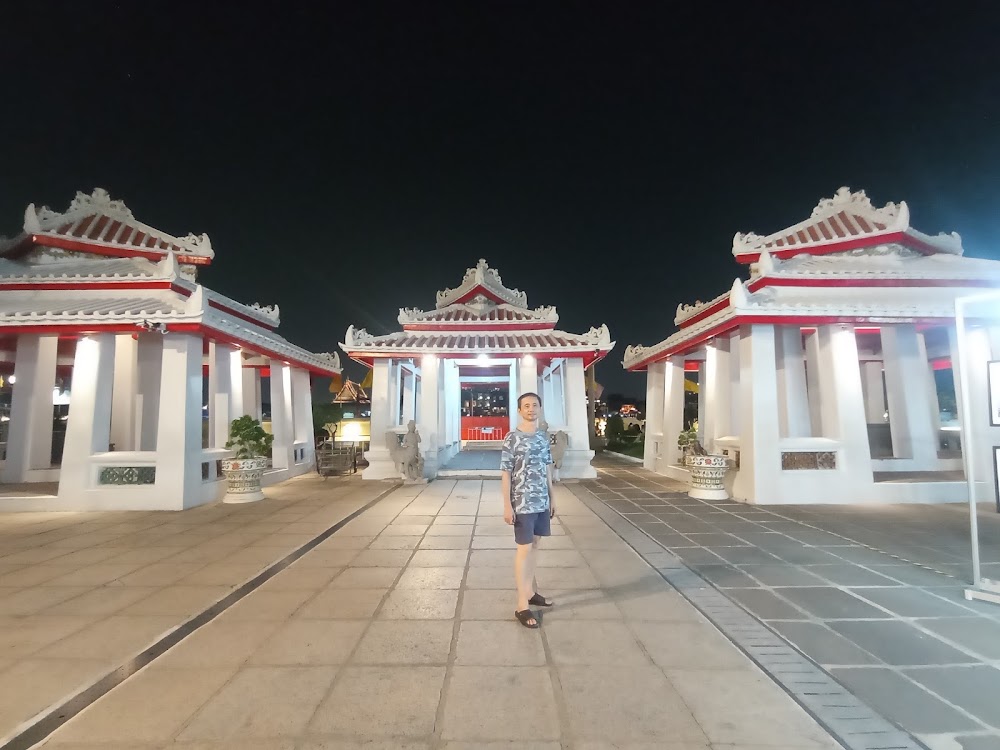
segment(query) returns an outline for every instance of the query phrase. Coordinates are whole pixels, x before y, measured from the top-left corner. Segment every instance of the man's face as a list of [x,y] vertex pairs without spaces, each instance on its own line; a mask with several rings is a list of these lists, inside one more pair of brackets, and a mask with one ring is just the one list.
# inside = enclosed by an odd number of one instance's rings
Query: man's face
[[540,412],[540,404],[538,399],[532,396],[522,399],[518,408],[519,415],[526,421],[533,422],[537,420]]

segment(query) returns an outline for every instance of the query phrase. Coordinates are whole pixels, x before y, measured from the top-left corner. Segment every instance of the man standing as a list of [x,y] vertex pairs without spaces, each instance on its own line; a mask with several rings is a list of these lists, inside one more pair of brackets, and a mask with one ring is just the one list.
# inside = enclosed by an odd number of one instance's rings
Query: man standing
[[517,587],[517,605],[515,616],[522,625],[529,628],[539,628],[539,622],[529,605],[548,607],[554,603],[537,593],[535,578],[535,554],[539,537],[550,535],[551,520],[555,511],[551,469],[552,463],[548,434],[538,429],[541,401],[536,393],[524,393],[517,399],[517,408],[520,421],[517,428],[506,436],[501,453],[502,491],[505,523],[514,526],[516,546],[515,575]]

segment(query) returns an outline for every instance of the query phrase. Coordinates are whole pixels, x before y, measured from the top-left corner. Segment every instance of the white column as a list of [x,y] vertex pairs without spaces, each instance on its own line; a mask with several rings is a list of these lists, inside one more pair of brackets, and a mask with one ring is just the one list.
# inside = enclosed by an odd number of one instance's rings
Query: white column
[[881,335],[893,452],[895,458],[910,458],[931,470],[938,459],[937,413],[933,413],[927,396],[932,389],[930,366],[921,340],[914,325],[894,325],[881,327]]
[[730,410],[730,435],[737,436],[741,435],[741,410],[739,399],[741,378],[740,355],[740,334],[738,329],[729,336],[729,384],[731,397]]
[[390,411],[389,420],[391,424],[397,426],[405,423],[401,421],[402,409],[401,411],[402,369],[398,361],[393,360],[391,365],[390,374],[390,386],[391,396],[389,400]]
[[697,418],[698,424],[697,437],[700,443],[704,446],[706,442],[706,424],[708,399],[707,376],[707,369],[705,361],[700,361],[698,368],[698,382],[699,386],[697,406]]
[[594,453],[590,449],[587,410],[587,402],[584,366],[581,358],[568,358],[564,360],[565,374],[565,405],[567,429],[569,436],[569,443],[560,472],[561,479],[574,478],[596,478],[596,470],[590,465]]
[[407,426],[409,421],[415,419],[415,376],[412,370],[402,372],[402,415],[401,422],[403,426]]
[[549,413],[549,424],[565,428],[567,423],[566,418],[565,406],[564,365],[565,360],[562,360],[551,372],[552,388],[551,410]]
[[[229,421],[245,415],[244,382],[244,373],[242,353],[239,349],[233,348],[230,352],[230,356],[228,365],[229,369],[230,396],[229,413]],[[228,424],[227,426],[227,440],[228,438]]]
[[674,356],[665,362],[664,377],[664,398],[662,423],[663,443],[659,465],[661,470],[666,466],[678,465],[681,461],[681,452],[677,444],[678,436],[685,426],[683,422],[685,392],[684,390],[685,374],[683,357]]
[[820,368],[819,351],[819,337],[817,332],[813,332],[805,338],[807,393],[812,436],[820,436],[825,435],[826,426],[822,421],[823,411],[821,407],[820,381],[819,372]]
[[[159,416],[162,350],[163,336],[156,333],[139,333],[137,344],[137,376],[135,414],[136,423],[134,432],[137,451],[156,451]],[[75,373],[73,387],[75,389]]]
[[131,334],[117,334],[115,338],[115,359],[110,441],[117,451],[129,451],[137,449],[135,436],[136,420],[138,353],[138,340]]
[[[233,401],[232,392],[233,361],[235,355],[239,358],[239,353],[233,346],[213,341],[209,343],[209,415],[209,448],[224,448],[229,436],[229,426],[234,417],[231,407]],[[239,372],[240,386],[242,386],[242,374]]]
[[872,482],[871,455],[862,391],[856,335],[853,328],[840,325],[819,326],[816,334],[818,345],[818,370],[823,436],[839,440],[841,445],[837,459],[837,471],[842,477],[832,476],[831,480],[844,482],[843,490],[865,493],[870,489]]
[[780,327],[777,343],[777,372],[779,396],[779,414],[781,435],[785,437],[808,437],[812,435],[801,329],[797,325]]
[[533,355],[525,355],[519,358],[519,383],[518,396],[530,392],[538,395],[538,384],[537,361]]
[[309,372],[299,368],[290,368],[291,379],[290,384],[293,416],[294,434],[294,441],[303,452],[298,459],[298,463],[310,465],[314,462],[315,444],[313,431],[311,381]]
[[156,485],[158,494],[183,509],[201,503],[203,339],[197,335],[168,333],[163,336],[159,419],[157,440]]
[[365,454],[370,465],[363,470],[362,478],[368,480],[374,480],[399,477],[387,446],[392,437],[388,434],[393,426],[389,421],[390,408],[389,404],[391,359],[374,359],[372,384],[370,393],[371,405],[371,441],[369,451]]
[[779,441],[778,406],[775,329],[773,325],[756,324],[740,327],[740,403],[741,417],[740,450],[740,469],[734,480],[733,494],[736,498],[752,502],[770,495],[774,490],[781,465]]
[[421,374],[420,417],[418,429],[421,439],[420,447],[424,460],[424,476],[430,478],[436,476],[439,462],[440,435],[439,431],[440,417],[440,378],[441,362],[435,355],[425,355],[421,362]]
[[662,453],[665,442],[663,432],[665,384],[666,362],[656,362],[647,367],[646,410],[644,454],[644,467],[652,471],[656,471],[657,452]]
[[517,400],[520,392],[518,385],[518,365],[516,360],[510,364],[509,369],[508,404],[508,408],[510,423],[510,430],[513,431],[517,426],[519,422],[519,417],[517,411]]
[[288,365],[276,360],[271,360],[270,367],[271,429],[274,439],[272,446],[272,467],[278,469],[286,469],[294,466],[293,451],[294,434],[290,370]]
[[70,408],[60,473],[59,497],[79,500],[80,494],[95,485],[96,477],[91,467],[91,455],[106,452],[109,444],[114,360],[114,336],[109,333],[82,337],[77,343],[74,364]]
[[261,380],[260,368],[256,367],[246,367],[242,369],[243,385],[242,389],[243,399],[242,415],[248,415],[260,421],[262,417]]
[[[12,400],[7,445],[6,460],[2,470],[2,482],[13,483],[32,481],[31,470],[51,470],[53,407],[53,392],[55,385],[58,336],[20,335],[17,339],[15,359],[15,382],[12,387]],[[45,481],[52,477],[41,476],[34,481]]]
[[886,401],[883,380],[883,362],[875,360],[862,363],[863,390],[865,401],[866,420],[870,424],[877,424],[881,425],[885,423]]
[[706,348],[706,361],[704,366],[705,380],[700,389],[700,399],[705,401],[705,424],[701,427],[705,438],[705,449],[711,453],[718,453],[720,449],[716,449],[715,440],[732,435],[731,418],[732,409],[729,339],[725,337],[708,344]]

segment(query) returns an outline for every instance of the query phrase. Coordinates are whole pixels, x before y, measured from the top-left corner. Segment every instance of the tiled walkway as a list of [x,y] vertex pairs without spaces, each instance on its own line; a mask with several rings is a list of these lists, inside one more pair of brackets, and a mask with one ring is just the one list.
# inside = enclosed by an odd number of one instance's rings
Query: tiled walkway
[[816,750],[838,746],[788,695],[767,678],[565,486],[558,489],[559,519],[540,556],[539,589],[557,600],[538,631],[523,629],[513,620],[512,535],[500,516],[498,481],[442,481],[398,489],[248,596],[68,722],[49,739],[54,748],[166,748],[332,749],[523,748],[538,750],[798,748]]
[[[627,462],[601,459],[599,480],[578,484],[576,492],[599,499],[800,650],[878,712],[933,747],[983,750],[1000,748],[1000,606],[964,600],[962,590],[970,578],[967,506],[750,506],[733,502],[698,501],[688,498],[684,486]],[[980,517],[985,572],[995,575],[1000,563],[1000,516],[984,505]]]
[[206,608],[264,569],[392,487],[377,483],[364,483],[355,478],[324,481],[313,473],[267,489],[268,499],[252,505],[212,505],[183,512],[9,513],[0,515],[0,746],[29,720],[111,672],[167,632]]

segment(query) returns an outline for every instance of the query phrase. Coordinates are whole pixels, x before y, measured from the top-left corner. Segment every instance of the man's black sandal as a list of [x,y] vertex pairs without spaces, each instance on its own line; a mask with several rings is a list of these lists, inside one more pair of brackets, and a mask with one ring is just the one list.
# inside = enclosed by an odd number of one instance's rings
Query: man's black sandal
[[[539,621],[535,614],[529,609],[519,611],[515,611],[515,617],[522,625],[530,629],[535,629],[539,627]],[[535,620],[534,624],[529,623],[530,620]]]
[[536,592],[529,600],[529,604],[532,605],[546,607],[551,607],[554,602],[548,599],[540,594]]

